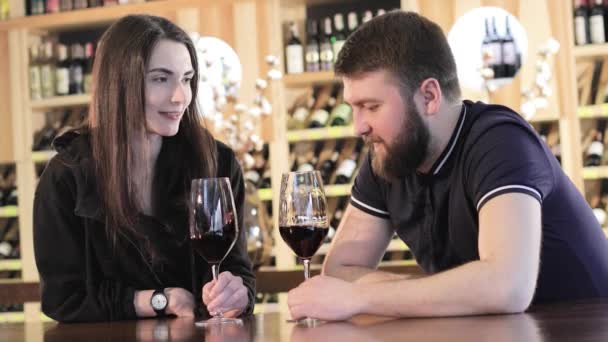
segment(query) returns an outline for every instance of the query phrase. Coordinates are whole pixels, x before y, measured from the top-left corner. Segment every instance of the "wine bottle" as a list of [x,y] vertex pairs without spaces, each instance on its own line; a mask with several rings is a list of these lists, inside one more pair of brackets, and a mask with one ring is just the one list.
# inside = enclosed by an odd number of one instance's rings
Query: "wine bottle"
[[604,133],[606,125],[606,120],[599,120],[597,125],[597,129],[594,133],[593,140],[589,146],[586,152],[586,156],[584,165],[587,167],[592,166],[598,166],[601,164],[604,152]]
[[344,44],[346,40],[346,35],[343,16],[340,12],[334,15],[334,21],[335,33],[333,37],[332,43],[334,62],[335,62],[341,49]]
[[18,227],[16,223],[16,218],[8,218],[0,231],[0,259],[7,259],[14,258],[18,257],[18,248],[14,248],[18,245],[18,240],[14,239],[15,235],[18,239]]
[[591,204],[593,213],[601,227],[605,226],[607,217],[606,208],[608,197],[608,179],[602,179],[601,184],[599,196],[594,197]]
[[320,166],[319,169],[324,184],[329,184],[332,176],[335,170],[337,162],[340,156],[340,154],[344,144],[344,140],[337,140],[335,144],[332,152],[329,158],[323,161]]
[[335,184],[348,184],[351,180],[357,167],[357,163],[359,159],[359,156],[364,145],[363,139],[359,139],[356,144],[355,148],[349,157],[343,160],[336,172],[336,177]]
[[604,0],[594,0],[593,5],[591,8],[589,17],[590,35],[590,40],[592,44],[601,44],[606,42],[605,27],[605,11],[603,3]]
[[510,78],[514,77],[517,71],[517,48],[515,44],[514,38],[511,32],[509,21],[509,17],[507,15],[505,18],[505,35],[502,40],[502,66],[504,74],[504,77],[508,77]]
[[316,72],[320,70],[320,48],[318,38],[318,25],[317,21],[313,20],[309,20],[307,24],[307,29],[306,52],[305,56],[306,66],[306,71],[311,72]]
[[57,44],[57,61],[55,79],[56,83],[55,87],[56,95],[61,96],[69,94],[69,65],[67,47],[62,44]]
[[60,10],[61,12],[74,10],[73,9],[73,0],[60,0]]
[[56,92],[55,88],[56,84],[55,77],[56,74],[54,57],[53,50],[53,43],[50,41],[46,41],[41,45],[42,49],[41,54],[41,90],[43,98],[49,98],[55,96]]
[[79,44],[72,44],[71,47],[71,59],[69,63],[69,94],[80,94],[84,93],[84,79],[83,75],[84,63],[84,54],[83,47]]
[[590,40],[589,15],[589,11],[588,0],[578,0],[574,13],[575,41],[576,45],[584,45],[589,44]]
[[490,46],[491,44],[491,50],[494,55],[493,56],[491,66],[494,71],[494,78],[500,78],[504,77],[504,74],[502,62],[503,59],[502,54],[502,39],[499,35],[497,31],[496,22],[496,18],[492,16],[492,20],[491,22],[492,26],[491,37]]
[[298,172],[306,172],[315,170],[316,166],[318,162],[319,155],[322,149],[323,145],[323,141],[319,141],[315,143],[313,150],[308,152],[303,162],[300,162],[297,169]]
[[74,0],[73,4],[73,8],[76,9],[83,9],[88,7],[88,1],[86,0]]
[[348,35],[352,34],[357,28],[358,26],[358,17],[356,12],[354,11],[348,12],[347,19]]
[[[325,127],[328,123],[330,112],[336,103],[336,99],[337,93],[333,87],[331,96],[326,100],[324,107],[318,108],[312,113],[310,122],[307,128],[318,128]],[[317,101],[320,101],[322,95],[319,91]]]
[[328,233],[326,237],[326,242],[330,242],[335,234],[343,217],[345,211],[348,204],[349,196],[340,197],[338,203],[331,219]]
[[332,43],[332,22],[331,18],[327,17],[323,20],[323,30],[320,36],[319,42],[320,48],[320,64],[321,70],[328,71],[333,70],[333,63],[334,59]]
[[333,108],[330,115],[330,126],[345,126],[350,124],[352,119],[352,108],[348,104],[341,101],[337,101],[339,102]]
[[386,13],[386,10],[382,9],[384,8],[379,8],[376,13],[376,16],[380,16]]
[[362,18],[362,23],[365,23],[369,21],[373,18],[373,14],[371,10],[366,10],[363,15]]
[[30,98],[33,100],[39,100],[42,98],[41,83],[41,74],[39,50],[39,45],[31,45],[29,49],[30,54],[29,69],[29,78]]
[[290,37],[286,45],[285,50],[286,65],[288,74],[302,73],[304,71],[303,52],[303,48],[298,32],[296,24],[293,22],[289,23],[290,29]]

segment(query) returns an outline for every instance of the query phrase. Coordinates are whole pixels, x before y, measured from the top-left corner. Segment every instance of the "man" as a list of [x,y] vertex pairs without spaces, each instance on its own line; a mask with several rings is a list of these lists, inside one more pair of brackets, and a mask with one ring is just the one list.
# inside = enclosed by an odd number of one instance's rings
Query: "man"
[[[352,106],[356,131],[370,145],[370,153],[364,161],[354,184],[350,202],[323,266],[322,275],[303,283],[289,293],[288,302],[293,318],[309,316],[326,320],[342,320],[362,313],[401,317],[414,316],[446,316],[522,312],[533,302],[608,297],[608,243],[585,200],[563,172],[550,151],[526,121],[507,107],[461,101],[455,63],[446,39],[438,25],[414,13],[397,11],[375,18],[358,29],[346,42],[334,67],[344,83],[344,99]],[[377,267],[394,232],[409,246],[427,276],[417,278],[377,271]]]

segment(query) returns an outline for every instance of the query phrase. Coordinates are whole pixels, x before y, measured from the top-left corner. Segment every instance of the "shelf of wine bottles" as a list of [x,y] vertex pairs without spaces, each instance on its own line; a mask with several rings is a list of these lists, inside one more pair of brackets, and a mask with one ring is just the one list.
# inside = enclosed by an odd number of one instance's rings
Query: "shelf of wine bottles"
[[561,146],[560,141],[559,126],[558,122],[554,121],[539,122],[535,121],[532,124],[535,129],[538,133],[541,138],[547,145],[557,160],[561,163]]
[[[574,14],[574,31],[575,44],[578,46],[575,50],[575,55],[587,56],[592,54],[590,52],[597,48],[608,41],[608,12],[608,8],[603,0],[575,0],[573,12]],[[582,53],[587,51],[587,55]]]
[[573,48],[573,54],[575,58],[594,58],[608,56],[608,44],[589,44],[591,45],[577,46]]
[[4,260],[0,260],[0,272],[5,271],[16,271],[21,270],[22,265],[21,260],[17,259],[6,259]]

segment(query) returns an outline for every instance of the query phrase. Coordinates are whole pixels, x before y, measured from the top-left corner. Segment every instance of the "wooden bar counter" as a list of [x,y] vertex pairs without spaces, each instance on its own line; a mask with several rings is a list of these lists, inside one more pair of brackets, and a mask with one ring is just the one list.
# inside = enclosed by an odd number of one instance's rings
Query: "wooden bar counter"
[[284,322],[288,315],[281,313],[265,313],[245,318],[242,326],[226,325],[205,329],[196,327],[191,319],[176,318],[172,319],[153,319],[107,323],[82,323],[76,324],[40,323],[0,324],[0,341],[50,342],[55,341],[325,341],[488,341],[496,342],[507,341],[537,342],[544,341],[608,341],[608,301],[599,301],[584,301],[534,306],[524,314],[425,319],[407,319],[393,320],[377,317],[359,317],[347,322],[324,323],[315,327],[306,327]]

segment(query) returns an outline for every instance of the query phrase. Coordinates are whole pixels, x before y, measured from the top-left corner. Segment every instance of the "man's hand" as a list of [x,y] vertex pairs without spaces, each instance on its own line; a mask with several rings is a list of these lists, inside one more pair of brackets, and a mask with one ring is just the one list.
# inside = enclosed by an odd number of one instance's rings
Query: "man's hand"
[[216,312],[222,312],[224,317],[236,317],[244,311],[249,301],[247,288],[243,284],[242,278],[233,275],[227,271],[219,274],[217,281],[213,281],[209,282],[203,286],[202,295],[203,303],[207,306],[207,310],[212,314]]
[[363,304],[358,300],[357,289],[358,285],[347,282],[340,279],[322,275],[314,277],[288,292],[288,304],[292,318],[297,319],[308,317],[324,320],[345,320],[349,319],[353,316],[359,314]]
[[166,313],[175,315],[179,317],[194,317],[194,308],[195,306],[194,297],[192,293],[182,288],[166,288],[165,293],[168,299],[168,305],[166,309]]

